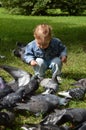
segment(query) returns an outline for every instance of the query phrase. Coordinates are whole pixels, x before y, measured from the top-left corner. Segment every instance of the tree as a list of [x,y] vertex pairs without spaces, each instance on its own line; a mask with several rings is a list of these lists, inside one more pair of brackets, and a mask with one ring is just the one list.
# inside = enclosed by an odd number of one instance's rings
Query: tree
[[51,0],[38,0],[35,4],[33,8],[33,11],[30,13],[33,15],[47,15],[47,9],[50,8],[49,5],[51,2]]
[[14,13],[18,12],[19,10],[20,14],[31,15],[47,15],[47,9],[58,9],[58,8],[62,10],[64,12],[68,12],[69,15],[80,15],[86,8],[86,0],[0,0],[3,4],[3,8],[4,7],[8,9],[12,11],[10,12],[14,11]]
[[60,6],[59,6],[62,11],[65,11],[69,13],[69,15],[80,15],[86,8],[86,0],[60,0],[60,4],[61,2]]
[[[32,11],[33,8],[35,3],[36,3],[36,0],[1,0],[2,1],[3,7],[7,8],[10,11],[12,12],[14,11],[15,14],[17,12],[18,13],[19,12],[20,14],[24,14],[24,15],[30,15]],[[17,12],[17,11],[19,11]]]

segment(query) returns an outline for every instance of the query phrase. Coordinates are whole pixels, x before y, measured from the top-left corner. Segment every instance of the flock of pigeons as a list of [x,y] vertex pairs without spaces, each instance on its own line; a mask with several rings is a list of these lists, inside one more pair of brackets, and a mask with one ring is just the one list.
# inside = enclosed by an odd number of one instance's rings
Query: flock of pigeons
[[[25,124],[22,126],[21,127],[22,130],[86,130],[86,109],[84,108],[68,108],[62,107],[62,108],[59,106],[67,106],[71,99],[72,100],[83,100],[86,92],[86,78],[80,80],[75,83],[71,84],[78,87],[67,90],[67,91],[60,92],[59,93],[57,88],[59,87],[58,80],[57,82],[56,77],[49,78],[45,78],[42,80],[41,81],[37,75],[33,75],[19,68],[18,68],[11,66],[6,65],[2,65],[1,64],[0,69],[2,69],[8,73],[13,77],[13,80],[9,82],[5,81],[4,77],[0,76],[0,126],[2,125],[6,127],[12,127],[14,122],[15,122],[15,113],[19,111],[26,111],[26,110],[32,113],[36,116],[38,116],[41,114],[43,115],[43,119],[37,124]],[[17,44],[18,46],[18,48],[14,50],[14,55],[21,58],[22,59],[25,47],[23,45]],[[45,88],[45,92],[38,94],[36,92],[40,86],[42,86]],[[58,96],[57,97],[56,92],[58,92]],[[66,124],[69,123],[68,125]]]

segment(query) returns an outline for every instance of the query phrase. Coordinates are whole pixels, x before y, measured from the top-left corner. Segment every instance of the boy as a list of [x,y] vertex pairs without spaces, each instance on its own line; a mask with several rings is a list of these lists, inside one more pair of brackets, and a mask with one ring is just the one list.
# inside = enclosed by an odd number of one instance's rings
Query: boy
[[61,73],[62,65],[63,61],[65,64],[67,60],[67,50],[66,48],[58,38],[53,38],[52,35],[52,27],[46,24],[41,24],[37,26],[34,31],[34,36],[35,40],[31,41],[26,47],[24,57],[24,61],[33,67],[35,74],[36,75],[38,75],[41,80],[45,75],[45,73],[47,69],[51,69],[52,71],[52,75],[57,75],[57,78],[59,81]]

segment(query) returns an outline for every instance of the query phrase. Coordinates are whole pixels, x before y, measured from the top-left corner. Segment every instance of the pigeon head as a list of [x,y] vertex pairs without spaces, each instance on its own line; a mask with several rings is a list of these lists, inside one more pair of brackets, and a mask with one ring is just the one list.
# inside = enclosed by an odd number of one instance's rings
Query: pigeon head
[[19,58],[22,58],[25,51],[25,45],[23,44],[24,43],[18,42],[16,43],[17,47],[12,51],[13,55]]

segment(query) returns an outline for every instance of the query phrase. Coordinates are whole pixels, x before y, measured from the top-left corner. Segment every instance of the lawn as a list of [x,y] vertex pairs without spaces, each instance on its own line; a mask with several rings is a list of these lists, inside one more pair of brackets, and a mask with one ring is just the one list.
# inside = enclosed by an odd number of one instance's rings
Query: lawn
[[[18,67],[32,73],[33,75],[33,69],[19,59],[13,56],[12,51],[16,46],[16,42],[19,41],[23,42],[25,44],[33,40],[33,30],[35,26],[42,23],[46,23],[52,26],[53,28],[53,36],[56,37],[60,38],[65,45],[67,46],[68,54],[68,59],[67,64],[65,64],[63,65],[62,74],[62,84],[60,85],[59,92],[60,90],[64,90],[74,87],[70,85],[70,84],[81,78],[86,78],[86,16],[65,16],[61,17],[61,16],[56,17],[38,16],[30,16],[10,15],[6,13],[4,9],[1,8],[0,11],[0,55],[3,55],[7,57],[4,59],[0,59],[0,65],[3,64],[5,64],[13,66]],[[25,123],[26,122],[32,123],[36,123],[40,121],[42,118],[41,116],[37,117],[36,117],[32,115],[28,112],[26,112],[26,115],[21,115],[17,113],[16,122],[17,125],[15,127],[16,130],[18,129],[19,130],[20,125]],[[86,108],[86,96],[83,101],[72,101],[70,102],[68,107],[74,107]],[[5,78],[5,80],[9,82],[12,78],[11,76],[4,72],[5,71],[0,70],[0,74]],[[42,88],[40,86],[39,91],[40,92]],[[49,76],[49,75],[47,72],[47,76]]]

